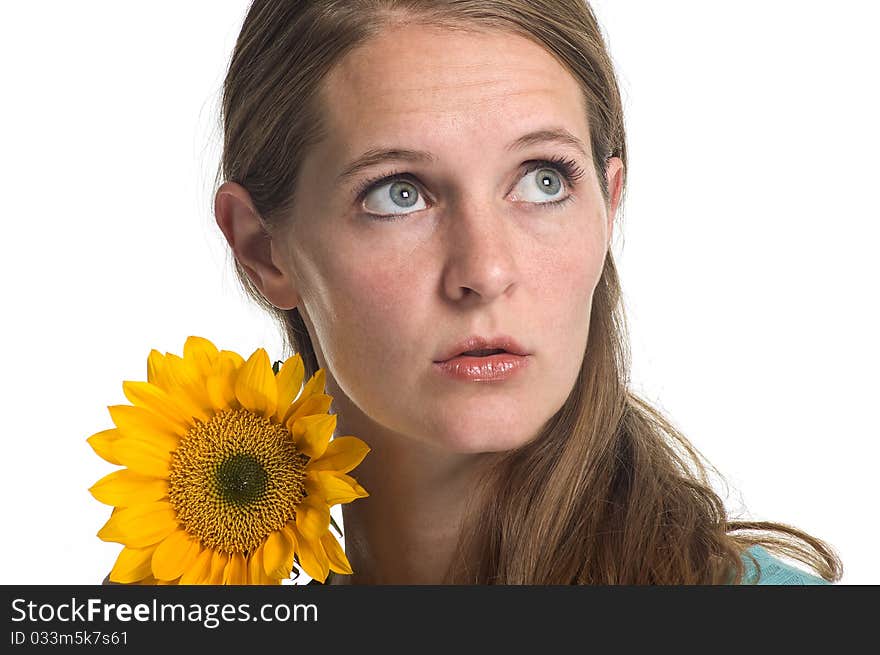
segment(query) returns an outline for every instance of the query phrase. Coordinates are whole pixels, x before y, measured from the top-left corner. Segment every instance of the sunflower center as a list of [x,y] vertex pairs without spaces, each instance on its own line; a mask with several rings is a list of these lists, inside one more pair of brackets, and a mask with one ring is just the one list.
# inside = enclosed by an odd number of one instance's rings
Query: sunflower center
[[235,454],[224,461],[217,467],[216,478],[219,496],[226,502],[232,505],[247,505],[257,500],[266,490],[268,479],[268,475],[257,458],[249,454]]
[[290,432],[283,426],[243,409],[222,411],[206,422],[199,422],[184,436],[172,457],[169,476],[169,500],[183,529],[200,539],[204,547],[228,553],[239,552],[248,554],[261,544],[268,534],[279,529],[296,516],[296,508],[305,496],[304,477],[308,457],[295,449]]

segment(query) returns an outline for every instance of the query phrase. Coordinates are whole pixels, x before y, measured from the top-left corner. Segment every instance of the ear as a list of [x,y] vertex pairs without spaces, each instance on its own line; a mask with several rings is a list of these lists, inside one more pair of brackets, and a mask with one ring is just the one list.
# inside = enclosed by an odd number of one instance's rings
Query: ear
[[280,264],[279,250],[266,228],[262,219],[254,207],[249,192],[238,183],[226,182],[216,192],[214,204],[215,219],[236,258],[265,299],[279,309],[293,309],[299,302],[299,297],[291,276]]
[[622,193],[625,172],[622,160],[618,157],[612,157],[607,160],[605,173],[608,187],[609,199],[608,215],[607,216],[608,244],[609,248],[612,240],[614,224]]

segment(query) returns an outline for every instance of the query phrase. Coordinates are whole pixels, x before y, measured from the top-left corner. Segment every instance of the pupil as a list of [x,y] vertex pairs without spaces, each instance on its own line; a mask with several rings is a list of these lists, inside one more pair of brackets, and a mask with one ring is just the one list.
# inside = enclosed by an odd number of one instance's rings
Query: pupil
[[417,194],[414,187],[406,182],[399,181],[391,185],[389,192],[393,201],[400,206],[405,207],[410,207],[416,203],[417,199]]
[[539,184],[543,190],[548,192],[551,195],[557,193],[561,187],[561,184],[554,172],[547,169],[543,169],[539,177]]
[[222,499],[228,503],[239,506],[246,505],[259,499],[266,490],[268,478],[266,471],[254,456],[246,454],[235,454],[223,461],[217,468],[215,476],[217,490]]

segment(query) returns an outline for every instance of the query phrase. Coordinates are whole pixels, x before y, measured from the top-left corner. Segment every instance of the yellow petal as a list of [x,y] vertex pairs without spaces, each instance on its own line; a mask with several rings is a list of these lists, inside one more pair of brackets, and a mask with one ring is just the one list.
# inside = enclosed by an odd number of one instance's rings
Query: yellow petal
[[278,396],[275,417],[275,422],[284,423],[286,411],[301,389],[304,372],[304,367],[301,355],[298,353],[287,359],[282,365],[276,377],[277,392]]
[[213,551],[210,549],[204,549],[199,554],[192,564],[183,574],[180,580],[180,585],[192,585],[205,584],[205,580],[210,576]]
[[148,377],[148,382],[157,386],[167,392],[171,389],[165,370],[165,366],[164,355],[156,349],[152,349],[148,357],[147,365]]
[[223,577],[225,569],[229,559],[229,555],[220,551],[213,551],[210,572],[205,584],[218,585],[223,584]]
[[175,451],[179,444],[181,434],[173,431],[167,427],[157,415],[141,407],[126,405],[115,405],[107,407],[112,419],[116,425],[121,438],[131,438],[150,442],[170,452]]
[[239,371],[235,383],[235,394],[242,406],[258,415],[269,418],[275,413],[278,398],[276,381],[266,350],[258,348]]
[[329,573],[329,560],[320,539],[309,539],[299,531],[297,527],[293,526],[294,531],[297,539],[297,552],[299,563],[302,568],[311,578],[323,583],[326,579]]
[[208,421],[213,414],[213,409],[209,400],[204,378],[193,361],[188,361],[176,355],[168,354],[165,358],[168,375],[173,384],[173,392],[168,395],[178,404],[186,417],[190,419],[195,418],[203,422]]
[[317,488],[318,495],[322,497],[328,506],[347,503],[370,495],[348,475],[327,471],[318,471],[309,473],[306,482],[306,487],[311,495],[312,484]]
[[223,378],[219,376],[212,376],[206,379],[206,390],[212,406],[217,412],[222,411],[229,407],[229,401],[234,397],[234,393],[230,393],[230,389]]
[[231,555],[224,571],[222,584],[227,585],[242,585],[247,584],[247,567],[246,560],[241,552],[231,553]]
[[220,350],[220,358],[233,362],[236,370],[240,369],[244,365],[245,361],[243,357],[237,353],[233,351],[225,350]]
[[287,423],[289,419],[298,409],[306,401],[314,394],[323,394],[325,390],[325,374],[324,369],[318,369],[304,386],[298,398],[288,408],[284,418],[284,423]]
[[167,480],[144,475],[128,469],[122,469],[106,475],[93,485],[89,490],[98,501],[108,505],[127,507],[135,504],[156,501],[166,496],[168,489]]
[[110,542],[125,543],[124,534],[119,530],[117,522],[115,520],[121,508],[114,508],[109,519],[105,523],[97,533],[97,535],[101,540]]
[[159,580],[171,581],[178,578],[193,565],[201,551],[199,540],[182,529],[177,529],[169,535],[159,544],[154,553],[151,562],[151,569],[153,576]]
[[329,474],[345,483],[356,493],[357,493],[359,498],[364,497],[368,497],[369,493],[358,483],[356,479],[346,474],[335,472],[318,472],[314,475],[324,476],[323,475]]
[[327,414],[332,403],[332,397],[325,394],[313,394],[293,411],[289,415],[286,422],[291,423],[297,419],[304,416],[320,414]]
[[[149,382],[135,381],[123,381],[123,391],[126,397],[134,405],[146,409],[158,416],[169,426],[170,430],[180,435],[185,434],[188,429],[194,425],[191,414],[172,394]],[[166,356],[165,367],[168,370],[168,362]]]
[[309,495],[296,507],[296,525],[299,533],[304,535],[310,539],[316,541],[329,529],[330,521],[330,510],[327,504],[320,498],[314,495]]
[[268,584],[269,578],[265,573],[263,566],[263,550],[264,544],[260,544],[249,557],[247,562],[248,572],[248,584],[255,585],[261,585]]
[[117,465],[122,465],[113,453],[112,447],[114,442],[120,437],[117,428],[112,429],[104,430],[94,434],[87,439],[87,441],[97,455],[109,463]]
[[230,355],[229,351],[222,351],[215,362],[212,370],[206,380],[206,390],[210,401],[215,411],[221,411],[227,409],[240,409],[241,405],[234,394],[235,382],[241,365]]
[[171,453],[167,449],[150,442],[139,439],[121,438],[113,443],[113,453],[123,465],[128,467],[134,472],[153,477],[166,478],[169,474],[171,458]]
[[292,562],[295,547],[295,543],[291,539],[289,534],[283,530],[277,530],[269,534],[263,545],[263,568],[267,576],[275,578],[285,578],[289,576],[291,569],[285,570],[288,562]]
[[297,540],[294,521],[290,521],[281,529],[285,534],[293,546],[289,558],[284,564],[283,570],[285,571],[283,578],[290,578],[295,566],[295,558],[297,547]]
[[317,473],[307,472],[304,484],[307,496],[315,496],[322,499],[325,499],[325,491],[318,477]]
[[343,473],[347,473],[358,466],[371,449],[365,442],[355,436],[340,436],[332,440],[328,445],[325,452],[321,457],[310,462],[309,469],[316,470],[337,471]]
[[350,564],[343,550],[334,536],[329,531],[322,536],[320,541],[323,546],[329,561],[329,568],[335,572],[345,574],[352,574],[353,572]]
[[242,357],[233,351],[222,350],[214,360],[211,369],[207,372],[206,377],[208,377],[222,373],[227,374],[227,373],[240,370],[244,365],[244,361]]
[[336,427],[337,415],[321,415],[307,416],[296,419],[287,426],[291,433],[295,447],[313,459],[317,459],[323,456],[328,446],[331,437]]
[[143,548],[157,543],[166,537],[178,527],[175,512],[169,503],[161,501],[136,505],[115,511],[102,529],[98,532],[98,537],[105,541],[116,541],[135,548]]
[[320,394],[325,392],[326,375],[324,369],[318,369],[311,377],[305,385],[300,396],[297,399],[297,403],[302,403],[314,394]]
[[216,359],[219,355],[218,350],[214,344],[207,339],[196,336],[189,336],[184,345],[184,359],[192,362],[200,373],[202,378],[207,377],[211,370]]
[[[281,582],[281,578],[274,578],[266,574],[264,568],[264,559],[263,555],[265,541],[252,553],[248,559],[248,584],[255,585],[277,585]],[[283,577],[288,577],[289,573]]]
[[129,584],[138,582],[150,576],[150,561],[157,546],[153,545],[148,547],[140,548],[125,547],[120,553],[109,575],[109,580],[116,583]]
[[359,498],[360,497],[365,497],[370,496],[366,489],[359,484],[356,479],[346,474],[338,473],[334,473],[334,476],[342,480],[351,486],[354,490],[360,494]]

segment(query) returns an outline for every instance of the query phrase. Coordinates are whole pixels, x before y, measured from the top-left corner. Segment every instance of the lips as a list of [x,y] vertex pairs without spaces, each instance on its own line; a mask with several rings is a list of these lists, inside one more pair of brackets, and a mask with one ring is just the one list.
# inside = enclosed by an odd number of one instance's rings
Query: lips
[[530,356],[512,354],[508,352],[493,355],[481,356],[457,355],[445,361],[437,362],[432,364],[435,371],[448,379],[469,383],[500,383],[525,374],[524,372],[531,360]]
[[475,335],[466,338],[451,346],[444,351],[435,362],[447,361],[459,356],[488,356],[500,350],[505,353],[523,356],[529,354],[527,350],[517,342],[514,338],[507,335],[501,335],[494,337],[486,337]]

